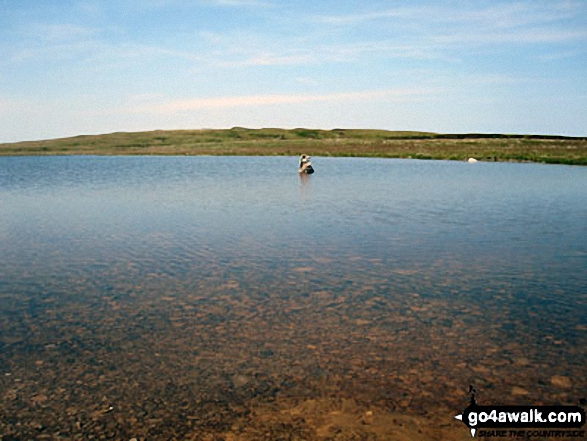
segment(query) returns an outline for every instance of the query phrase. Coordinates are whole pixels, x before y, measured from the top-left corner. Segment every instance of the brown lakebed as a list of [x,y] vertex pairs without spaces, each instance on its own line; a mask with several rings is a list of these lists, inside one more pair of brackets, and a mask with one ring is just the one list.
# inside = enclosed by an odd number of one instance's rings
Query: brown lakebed
[[[295,158],[8,158],[2,165],[0,325],[0,434],[12,439],[471,439],[466,427],[452,418],[467,406],[469,384],[476,386],[481,404],[575,404],[587,391],[584,369],[587,356],[584,223],[586,174],[579,168],[522,164],[467,164],[363,159],[317,159],[315,176],[300,182]],[[250,169],[267,172],[251,176]]]

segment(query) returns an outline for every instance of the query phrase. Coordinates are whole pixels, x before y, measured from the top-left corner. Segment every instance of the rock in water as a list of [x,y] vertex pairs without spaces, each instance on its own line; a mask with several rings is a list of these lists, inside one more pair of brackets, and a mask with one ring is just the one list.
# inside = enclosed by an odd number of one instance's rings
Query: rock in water
[[571,380],[568,377],[559,375],[555,375],[551,377],[551,383],[553,386],[565,389],[571,388],[572,386]]
[[372,411],[366,411],[361,420],[363,424],[368,425],[370,425],[374,423],[374,416]]

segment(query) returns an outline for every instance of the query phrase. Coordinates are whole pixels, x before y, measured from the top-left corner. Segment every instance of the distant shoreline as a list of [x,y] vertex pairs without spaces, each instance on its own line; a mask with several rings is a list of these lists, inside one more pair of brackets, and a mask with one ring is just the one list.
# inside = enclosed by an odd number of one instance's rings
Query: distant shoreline
[[319,130],[311,129],[249,129],[237,127],[231,129],[215,130],[179,130],[136,132],[122,132],[100,135],[86,135],[58,139],[0,144],[0,156],[91,155],[152,155],[289,156],[304,153],[314,156],[363,157],[465,160],[472,157],[480,161],[513,162],[529,162],[580,165],[587,165],[587,137],[573,137],[553,135],[485,134],[479,133],[457,134],[442,134],[427,132],[418,132],[348,129]]

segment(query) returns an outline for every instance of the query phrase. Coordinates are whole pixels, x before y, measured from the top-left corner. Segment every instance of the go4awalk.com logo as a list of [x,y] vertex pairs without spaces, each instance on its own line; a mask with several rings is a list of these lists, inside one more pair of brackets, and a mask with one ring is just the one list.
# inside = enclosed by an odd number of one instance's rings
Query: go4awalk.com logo
[[468,426],[474,438],[476,434],[486,437],[523,437],[527,438],[544,437],[585,438],[585,430],[581,430],[586,418],[585,410],[578,406],[481,406],[476,403],[476,390],[470,385],[470,394],[471,398],[469,406],[460,414],[454,417]]

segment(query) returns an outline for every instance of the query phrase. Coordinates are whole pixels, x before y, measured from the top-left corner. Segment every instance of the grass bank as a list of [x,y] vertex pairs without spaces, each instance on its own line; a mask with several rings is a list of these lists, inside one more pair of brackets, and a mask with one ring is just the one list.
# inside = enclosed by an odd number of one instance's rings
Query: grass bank
[[343,129],[325,130],[301,129],[249,129],[236,127],[224,130],[200,130],[158,131],[81,136],[50,140],[0,144],[0,156],[38,155],[261,155],[265,156],[309,154],[315,156],[346,156],[460,160],[472,157],[484,161],[500,161],[533,162],[587,165],[587,137],[484,134],[441,134],[425,132],[400,132],[396,131]]

